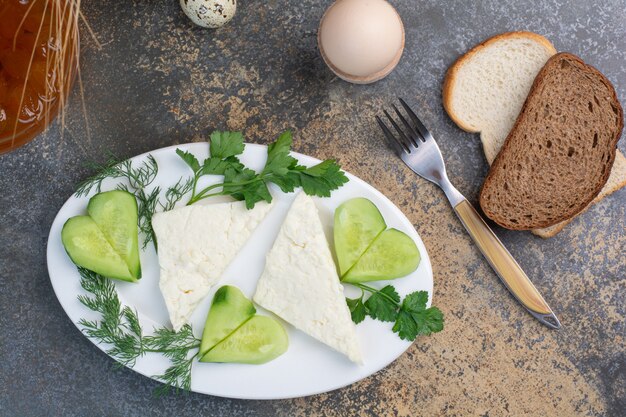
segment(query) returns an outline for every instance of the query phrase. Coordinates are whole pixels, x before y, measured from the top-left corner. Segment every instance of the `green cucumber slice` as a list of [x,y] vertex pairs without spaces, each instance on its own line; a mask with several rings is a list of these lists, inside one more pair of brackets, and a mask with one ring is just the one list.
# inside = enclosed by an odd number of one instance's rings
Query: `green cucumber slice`
[[126,191],[120,190],[98,193],[90,199],[87,209],[89,215],[97,225],[115,251],[124,259],[133,277],[137,279],[141,278],[141,270],[139,252],[137,219],[138,215],[138,209],[135,196]]
[[206,320],[200,348],[200,356],[202,356],[239,327],[256,313],[256,309],[251,301],[247,299],[237,287],[227,285],[218,289],[214,296],[209,313]]
[[356,283],[380,280],[388,280],[405,276],[417,269],[421,259],[419,251],[414,241],[406,234],[396,229],[388,229],[380,234],[356,263],[346,274],[341,280],[350,283]]
[[353,266],[379,234],[384,231],[387,227],[383,217],[377,207],[369,200],[365,198],[354,198],[343,203],[336,210],[334,216],[334,240],[337,257],[340,276],[343,276]]
[[200,358],[201,362],[242,363],[249,364],[262,364],[271,361],[284,353],[288,347],[288,338],[287,333],[281,324],[269,317],[265,316],[253,316],[230,335],[215,346]]
[[67,220],[63,227],[61,234],[62,242],[69,256],[74,263],[104,276],[131,282],[136,282],[137,280],[131,273],[126,263],[110,244],[93,219],[89,216],[76,216]]

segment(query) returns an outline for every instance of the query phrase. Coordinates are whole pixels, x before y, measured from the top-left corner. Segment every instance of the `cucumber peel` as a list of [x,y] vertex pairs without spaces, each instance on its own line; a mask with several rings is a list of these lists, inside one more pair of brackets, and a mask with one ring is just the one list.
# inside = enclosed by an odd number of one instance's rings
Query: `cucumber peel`
[[61,235],[63,245],[71,260],[76,264],[106,277],[134,282],[141,278],[141,269],[139,253],[137,220],[138,214],[137,202],[134,196],[128,192],[120,190],[115,190],[96,194],[90,199],[87,209],[88,215],[76,216],[67,220],[63,227]]
[[206,320],[201,342],[200,352],[201,357],[232,333],[250,318],[256,314],[256,309],[251,301],[247,299],[237,287],[227,285],[218,289],[214,296],[210,310]]
[[349,283],[358,283],[372,281],[393,279],[405,276],[417,269],[421,259],[419,251],[414,241],[406,234],[396,229],[388,229],[383,217],[379,210],[370,200],[363,198],[356,198],[347,201],[340,205],[335,212],[334,221],[334,241],[341,281]]
[[288,334],[279,322],[268,316],[255,315],[256,309],[250,300],[246,298],[238,288],[233,286],[222,286],[215,294],[205,325],[199,353],[201,362],[218,362],[231,363],[262,364],[268,362],[283,354],[288,348]]
[[204,362],[240,363],[251,364],[262,364],[271,361],[284,353],[288,347],[288,338],[287,333],[281,324],[275,320],[267,316],[256,315],[249,319],[229,336],[220,342],[205,354],[199,361]]
[[387,229],[380,234],[347,273],[342,278],[343,282],[356,283],[380,280],[389,280],[405,276],[414,271],[418,266],[421,259],[420,254],[414,241],[406,234],[396,229]]
[[133,277],[137,278],[141,278],[141,269],[139,255],[138,232],[138,208],[135,196],[126,191],[120,190],[114,190],[97,194],[90,199],[87,209],[89,216],[93,219],[114,249],[118,252],[128,265],[130,271]]
[[337,254],[339,271],[341,276],[345,275],[348,271],[357,261],[379,234],[383,232],[387,227],[382,215],[376,206],[369,200],[365,198],[355,198],[345,202],[338,207],[334,214],[334,241]]

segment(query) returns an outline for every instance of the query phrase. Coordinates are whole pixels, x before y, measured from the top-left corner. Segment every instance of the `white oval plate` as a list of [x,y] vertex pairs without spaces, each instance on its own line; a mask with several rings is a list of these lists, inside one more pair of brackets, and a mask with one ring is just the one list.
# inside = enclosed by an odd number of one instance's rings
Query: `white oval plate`
[[[261,365],[193,363],[191,391],[223,397],[250,399],[280,399],[305,396],[329,391],[354,383],[384,368],[403,353],[412,344],[402,340],[391,331],[392,323],[384,323],[368,318],[356,327],[364,359],[362,366],[349,362],[348,358],[283,322],[289,334],[289,350],[274,361]],[[229,284],[237,286],[251,299],[264,266],[265,256],[271,247],[288,209],[296,193],[286,194],[271,186],[275,205],[225,272],[220,281],[193,314],[191,323],[196,336],[200,337],[214,292],[220,285]],[[350,181],[327,198],[315,198],[330,243],[332,240],[332,216],[338,205],[353,197],[364,197],[373,201],[382,213],[388,225],[403,231],[413,238],[419,248],[421,259],[418,269],[407,277],[395,280],[393,284],[402,296],[417,290],[427,290],[431,301],[433,284],[431,264],[425,247],[413,226],[400,210],[381,193],[355,176],[347,174]],[[65,311],[76,326],[81,318],[99,319],[98,315],[81,304],[76,297],[85,293],[80,286],[77,269],[66,254],[61,241],[61,228],[69,217],[85,213],[88,197],[77,198],[73,196],[68,199],[54,220],[48,240],[47,257],[50,279],[57,297]],[[114,281],[122,303],[137,309],[144,332],[162,326],[170,326],[167,310],[158,287],[159,274],[158,259],[151,243],[141,254],[143,276],[139,283]],[[196,155],[201,161],[208,156],[208,143],[191,143],[168,147],[150,152],[159,164],[158,176],[151,186],[161,186],[162,190],[172,185],[181,177],[188,178],[192,172],[175,153],[176,148],[184,149]],[[169,366],[169,361],[159,354],[148,354],[138,360],[132,369],[148,377],[160,374]],[[257,170],[262,169],[266,159],[267,146],[247,144],[241,159],[246,165]],[[311,166],[321,161],[302,154],[292,153],[302,165]],[[105,181],[103,190],[113,189],[119,181]],[[148,153],[133,158],[134,165],[144,161]],[[358,293],[353,288],[346,288],[346,295],[355,297]],[[104,352],[110,346],[94,342]],[[381,287],[389,282],[377,282],[373,286]],[[270,314],[259,307],[260,314]]]

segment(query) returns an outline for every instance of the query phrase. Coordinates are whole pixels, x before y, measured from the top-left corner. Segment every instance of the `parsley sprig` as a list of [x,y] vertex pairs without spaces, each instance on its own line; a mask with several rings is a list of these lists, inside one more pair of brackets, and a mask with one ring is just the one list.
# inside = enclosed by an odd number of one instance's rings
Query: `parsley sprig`
[[[242,164],[238,157],[244,150],[243,135],[238,132],[222,132],[216,131],[210,135],[210,156],[201,164],[193,154],[179,149],[176,152],[194,172],[192,194],[188,204],[189,205],[206,198],[218,195],[226,195],[245,202],[247,208],[251,209],[260,201],[272,202],[272,197],[268,188],[269,183],[275,184],[284,192],[291,192],[300,186],[306,194],[325,197],[348,181],[335,160],[326,160],[312,167],[299,166],[297,159],[289,155],[292,143],[292,135],[290,131],[283,132],[275,142],[268,146],[268,154],[266,163],[262,171],[258,173]],[[198,180],[205,175],[222,175],[224,181],[198,190]]]
[[[441,331],[443,327],[443,313],[436,307],[426,308],[428,300],[428,291],[418,291],[408,294],[401,303],[400,296],[392,285],[388,285],[379,290],[364,284],[352,284],[362,290],[360,297],[353,299],[345,298],[350,310],[353,322],[357,324],[363,321],[368,314],[373,319],[385,322],[394,322],[393,331],[397,333],[402,340],[413,341],[419,335],[428,335]],[[372,294],[364,301],[365,292]]]
[[133,367],[137,359],[148,353],[159,353],[170,359],[171,365],[163,374],[154,376],[165,384],[155,389],[155,394],[160,395],[168,393],[171,389],[189,391],[191,386],[191,370],[193,361],[196,356],[201,341],[194,336],[191,326],[187,325],[177,332],[164,327],[155,329],[153,335],[144,335],[136,311],[127,306],[123,306],[120,301],[114,284],[111,280],[84,268],[78,267],[81,287],[92,295],[81,295],[77,298],[85,306],[101,315],[100,320],[88,320],[83,318],[79,322],[83,332],[89,337],[111,346],[106,353],[118,361],[118,364]]

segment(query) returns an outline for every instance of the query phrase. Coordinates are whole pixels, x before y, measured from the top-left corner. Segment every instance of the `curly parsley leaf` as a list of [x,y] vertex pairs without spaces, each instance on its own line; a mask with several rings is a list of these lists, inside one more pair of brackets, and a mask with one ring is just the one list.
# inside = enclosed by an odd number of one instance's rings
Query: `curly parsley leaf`
[[393,331],[398,333],[400,337],[406,340],[413,340],[419,335],[429,335],[443,330],[443,313],[436,307],[426,308],[428,300],[428,293],[425,291],[417,291],[407,295],[403,301],[398,317],[394,326]]

